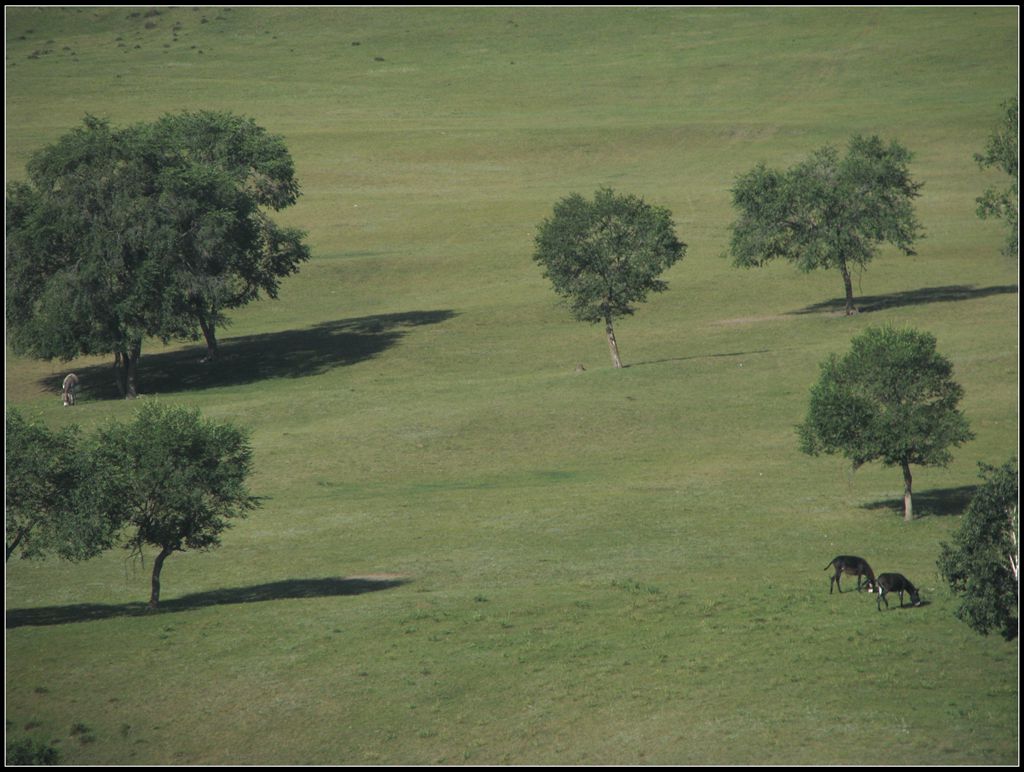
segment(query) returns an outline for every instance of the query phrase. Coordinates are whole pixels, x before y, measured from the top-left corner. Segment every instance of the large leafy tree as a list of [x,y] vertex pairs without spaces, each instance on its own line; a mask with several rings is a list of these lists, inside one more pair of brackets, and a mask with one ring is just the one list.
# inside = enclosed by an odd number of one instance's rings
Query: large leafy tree
[[156,240],[153,174],[140,151],[146,141],[139,127],[114,131],[107,122],[88,116],[82,125],[32,157],[28,165],[29,182],[7,186],[7,257],[6,314],[10,342],[15,352],[45,359],[69,360],[79,355],[113,353],[118,370],[118,383],[126,397],[135,395],[135,372],[144,337],[153,335],[166,338],[187,332],[187,321],[174,316],[170,266],[155,259],[151,246]]
[[293,274],[310,255],[301,230],[280,227],[268,216],[267,210],[278,211],[296,203],[299,192],[293,161],[282,138],[269,134],[250,119],[223,112],[205,111],[164,116],[153,125],[150,143],[158,173],[158,205],[166,241],[161,246],[172,269],[181,313],[196,320],[206,341],[210,360],[217,354],[216,329],[228,322],[224,312],[256,300],[262,292],[276,299],[281,278]]
[[974,158],[982,169],[994,167],[1011,176],[1011,185],[1004,190],[989,188],[977,200],[977,214],[983,219],[994,217],[1005,219],[1009,227],[1008,239],[1003,251],[1007,255],[1017,255],[1019,248],[1018,216],[1019,204],[1019,173],[1018,150],[1019,115],[1018,100],[1014,98],[1002,103],[1003,113],[999,124],[987,140],[984,152],[975,154]]
[[1016,459],[1012,459],[999,468],[979,463],[984,482],[975,493],[953,538],[953,545],[943,543],[938,565],[941,574],[961,601],[955,616],[965,621],[975,630],[984,635],[995,629],[1008,639],[1017,635],[1019,595],[1019,481]]
[[259,505],[259,499],[249,493],[246,482],[252,470],[252,451],[246,431],[229,424],[203,419],[197,410],[146,401],[130,423],[115,422],[99,431],[95,455],[122,483],[126,547],[141,556],[145,547],[155,547],[158,551],[153,563],[149,606],[156,609],[159,602],[161,573],[165,560],[176,551],[207,550],[219,546],[221,534],[231,523]]
[[731,227],[730,253],[736,267],[759,267],[776,258],[786,259],[805,272],[817,269],[838,269],[843,278],[847,316],[855,313],[851,270],[866,267],[885,242],[912,256],[914,241],[922,235],[912,204],[923,185],[912,180],[909,170],[911,153],[895,140],[886,145],[877,136],[865,137],[855,136],[850,140],[845,157],[830,145],[813,152],[807,159],[782,172],[761,164],[737,179],[733,191],[733,204],[739,215]]
[[46,359],[68,360],[78,355],[113,353],[121,392],[128,398],[137,394],[136,369],[145,337],[193,339],[205,334],[211,355],[216,353],[215,327],[226,322],[225,311],[256,299],[261,291],[274,298],[280,278],[294,272],[309,255],[300,231],[276,226],[265,211],[294,204],[298,191],[291,160],[281,139],[267,134],[250,120],[224,113],[202,112],[166,116],[156,122],[115,129],[106,122],[87,115],[84,123],[32,157],[28,165],[28,181],[7,186],[7,320],[14,351]]
[[613,366],[622,367],[614,331],[614,319],[635,313],[634,304],[644,301],[649,293],[665,291],[667,284],[657,277],[685,255],[686,245],[677,238],[670,213],[667,209],[651,205],[634,195],[616,195],[611,189],[599,189],[591,202],[578,194],[573,194],[555,204],[553,214],[539,226],[534,259],[544,270],[544,276],[550,279],[557,294],[565,298],[575,320],[604,324]]
[[52,553],[69,560],[83,560],[94,556],[113,545],[119,522],[120,497],[116,479],[98,465],[97,460],[75,426],[53,432],[41,422],[28,420],[15,408],[8,408],[5,425],[6,478],[5,483],[5,509],[6,561],[16,554],[23,558],[39,558]]
[[855,468],[875,460],[902,469],[904,482],[904,517],[909,520],[913,518],[911,465],[946,466],[952,458],[950,448],[974,438],[958,405],[964,389],[952,379],[953,364],[937,352],[935,336],[913,330],[887,326],[867,329],[852,340],[851,350],[842,357],[832,354],[822,363],[819,379],[812,387],[806,420],[797,428],[802,451],[811,455],[840,454],[851,460]]

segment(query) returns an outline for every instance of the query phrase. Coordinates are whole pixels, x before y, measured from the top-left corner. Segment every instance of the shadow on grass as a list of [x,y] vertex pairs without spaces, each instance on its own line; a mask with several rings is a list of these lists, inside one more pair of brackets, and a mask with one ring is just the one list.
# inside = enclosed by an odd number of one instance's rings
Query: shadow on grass
[[[936,489],[913,494],[912,500],[914,517],[933,516],[947,516],[963,514],[979,486],[961,486],[956,488]],[[903,511],[903,499],[901,498],[881,500],[862,505],[862,508],[870,510],[891,510],[902,517]]]
[[161,601],[158,612],[150,611],[145,602],[109,605],[101,604],[87,604],[6,610],[6,629],[24,626],[46,626],[124,617],[143,616],[147,614],[188,611],[211,606],[279,600],[344,596],[351,596],[393,588],[407,583],[409,579],[397,578],[377,579],[368,577],[336,578],[292,579],[245,587],[214,590]]
[[898,597],[895,598],[895,602],[893,602],[894,593],[889,594],[890,605],[886,607],[883,601],[881,611],[897,611],[901,610],[905,611],[919,609],[931,605],[930,601],[923,599],[921,599],[920,603],[916,606],[909,602],[909,599],[904,601],[904,605],[900,605]]
[[[854,297],[855,305],[860,312],[869,313],[899,307],[932,303],[959,301],[987,297],[1000,294],[1012,294],[1018,292],[1018,285],[1001,285],[979,288],[972,285],[951,285],[938,287],[929,287],[883,295]],[[836,313],[845,311],[845,298],[836,298],[787,313],[794,315],[820,313]]]
[[638,367],[669,362],[684,361],[715,358],[724,358],[746,356],[770,352],[766,349],[748,351],[697,355],[681,357],[666,358],[623,365],[623,368]]
[[[147,354],[145,347],[138,365],[137,382],[140,394],[167,393],[241,385],[276,378],[297,378],[321,374],[334,368],[353,364],[373,358],[395,345],[411,328],[441,323],[457,315],[452,309],[376,315],[321,323],[310,328],[229,338],[219,341],[219,358],[213,362],[202,362],[206,352],[205,344],[170,352]],[[112,364],[86,367],[75,372],[80,378],[79,398],[83,400],[120,399]],[[59,395],[64,373],[40,380],[42,387]]]

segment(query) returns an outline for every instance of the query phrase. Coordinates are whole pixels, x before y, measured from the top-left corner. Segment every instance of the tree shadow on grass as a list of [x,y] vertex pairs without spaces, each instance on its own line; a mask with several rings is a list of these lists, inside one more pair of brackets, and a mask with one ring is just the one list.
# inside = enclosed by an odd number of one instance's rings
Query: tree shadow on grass
[[[962,515],[978,489],[976,485],[942,489],[935,489],[919,493],[914,493],[912,499],[914,517]],[[870,510],[890,510],[902,516],[903,512],[903,499],[901,498],[881,500],[862,505],[862,508]]]
[[[889,611],[907,611],[916,610],[931,605],[931,602],[925,599],[921,599],[920,603],[916,606],[909,602],[909,599],[904,601],[904,605],[900,605],[898,597],[894,593],[890,593],[889,596],[890,605],[887,609],[883,601],[881,611],[891,610]],[[893,601],[895,595],[895,603]]]
[[[229,338],[219,341],[219,358],[213,362],[202,361],[206,353],[205,345],[168,352],[147,354],[145,347],[139,361],[137,381],[140,394],[169,393],[212,388],[237,386],[275,378],[298,378],[321,374],[337,367],[353,364],[373,358],[395,345],[411,328],[441,323],[458,315],[452,309],[376,315],[321,323],[304,329]],[[85,400],[120,399],[112,365],[96,365],[77,370],[80,381],[79,398]],[[41,379],[42,387],[59,394],[64,375],[60,374]]]
[[761,349],[748,351],[706,354],[666,358],[623,365],[623,368],[638,367],[669,362],[719,358],[725,358],[756,355],[757,354],[770,353],[769,349]]
[[[972,285],[950,285],[938,287],[929,287],[883,295],[855,297],[854,302],[858,310],[863,313],[875,312],[899,307],[932,303],[959,301],[985,297],[1001,294],[1012,294],[1018,292],[1018,285],[1001,285],[979,288]],[[799,310],[787,313],[794,315],[820,313],[837,313],[845,311],[845,297],[834,299],[811,305]]]
[[245,587],[214,590],[161,601],[158,612],[151,611],[145,602],[108,605],[104,604],[80,604],[61,606],[19,609],[8,609],[6,613],[6,629],[24,626],[45,626],[126,617],[143,616],[149,614],[188,611],[211,606],[279,600],[344,596],[351,596],[393,588],[407,583],[409,579],[360,577],[344,578],[335,577],[318,579],[292,579]]

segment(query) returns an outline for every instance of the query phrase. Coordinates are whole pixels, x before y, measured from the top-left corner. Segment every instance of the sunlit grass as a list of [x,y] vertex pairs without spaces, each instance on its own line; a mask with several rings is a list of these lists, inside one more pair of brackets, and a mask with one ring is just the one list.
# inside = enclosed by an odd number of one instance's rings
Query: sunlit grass
[[[63,762],[81,764],[534,764],[1008,764],[1017,758],[1016,644],[977,636],[957,619],[934,562],[977,478],[977,460],[1000,464],[1017,448],[1017,263],[1000,255],[1004,224],[976,218],[973,198],[1000,179],[971,161],[1016,85],[1016,17],[1011,9],[370,9],[118,9],[7,9],[7,154],[9,178],[22,178],[27,157],[92,113],[122,124],[181,109],[231,109],[286,137],[305,195],[279,219],[307,230],[315,258],[282,286],[281,296],[235,313],[215,369],[200,364],[201,345],[146,343],[139,373],[143,398],[181,402],[252,428],[256,471],[250,485],[265,505],[228,532],[217,552],[175,554],[164,567],[163,613],[142,613],[148,569],[116,551],[81,565],[11,561],[7,573],[7,734],[57,741]],[[916,154],[910,168],[925,184],[918,211],[927,235],[912,258],[885,249],[853,287],[869,311],[849,320],[838,313],[839,275],[803,275],[786,265],[740,272],[725,259],[732,179],[759,161],[785,168],[826,142],[841,145],[856,131],[898,139]],[[978,438],[957,451],[949,469],[916,469],[918,521],[901,522],[899,471],[800,455],[794,435],[821,360],[868,325],[889,321],[932,332],[966,390],[964,408]],[[666,274],[670,287],[615,327],[626,369],[612,371],[602,329],[572,322],[531,259],[536,224],[570,191],[588,195],[603,184],[671,209],[688,256]],[[107,358],[48,363],[7,357],[7,400],[55,425],[96,426],[133,408],[112,397]],[[921,587],[926,607],[880,613],[866,594],[828,595],[825,564],[838,553],[863,554],[877,571],[900,570]],[[56,384],[70,368],[87,376],[75,410],[61,409]]]

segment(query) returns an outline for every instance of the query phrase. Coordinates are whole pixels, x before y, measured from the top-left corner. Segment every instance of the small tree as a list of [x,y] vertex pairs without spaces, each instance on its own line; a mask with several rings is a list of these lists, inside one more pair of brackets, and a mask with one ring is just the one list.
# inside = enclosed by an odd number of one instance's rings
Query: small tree
[[246,479],[251,472],[252,452],[246,432],[227,423],[219,423],[202,419],[198,411],[152,403],[144,404],[131,424],[116,423],[100,430],[97,453],[109,468],[119,470],[127,484],[125,492],[126,523],[130,532],[125,545],[139,556],[146,545],[159,549],[153,565],[149,606],[156,609],[159,601],[161,571],[166,558],[177,551],[210,549],[219,545],[221,533],[230,526],[232,518],[243,517],[260,502],[246,490]]
[[973,438],[966,419],[957,407],[964,389],[952,379],[952,363],[937,353],[935,337],[910,329],[900,330],[888,326],[868,329],[852,340],[851,351],[841,358],[832,353],[822,364],[818,382],[812,388],[806,421],[797,427],[802,451],[811,455],[839,453],[852,461],[855,468],[874,460],[902,469],[904,481],[904,514],[906,521],[913,519],[911,465],[946,466],[951,459],[950,446],[958,446]]
[[962,602],[955,615],[969,624],[971,628],[982,634],[996,630],[1009,640],[1016,635],[1018,626],[1017,613],[1019,602],[1019,484],[1016,458],[1012,459],[1001,467],[979,464],[984,482],[974,495],[953,538],[953,546],[943,543],[938,563],[940,573]]
[[983,219],[994,217],[1005,219],[1009,227],[1009,236],[1002,253],[1014,256],[1018,254],[1019,244],[1018,220],[1019,198],[1019,174],[1018,151],[1019,113],[1017,98],[1002,103],[1003,115],[1000,123],[987,141],[984,153],[975,154],[974,158],[982,170],[991,167],[1000,169],[1011,177],[1011,187],[1001,191],[991,187],[980,197],[976,199],[978,216]]
[[685,255],[686,245],[679,241],[674,231],[671,214],[667,209],[650,205],[634,195],[617,196],[611,189],[599,189],[592,202],[575,193],[555,204],[553,215],[539,226],[534,259],[544,270],[544,276],[550,279],[557,294],[567,299],[573,316],[576,320],[594,323],[604,322],[613,366],[622,367],[613,326],[614,319],[636,312],[632,304],[645,301],[648,293],[665,291],[668,285],[657,277]]
[[53,432],[40,422],[29,422],[16,408],[7,408],[5,438],[6,470],[5,502],[6,562],[16,552],[23,558],[39,558],[51,553],[70,560],[85,560],[112,546],[117,528],[118,496],[111,494],[111,480],[96,469],[94,456],[88,452],[76,426]]
[[737,179],[733,192],[733,204],[740,214],[731,227],[730,253],[736,267],[759,267],[776,258],[786,258],[805,273],[818,268],[840,270],[844,284],[847,316],[854,313],[851,267],[866,268],[882,243],[889,242],[908,255],[912,255],[914,241],[922,235],[912,207],[922,185],[912,180],[908,167],[912,154],[895,140],[887,146],[876,136],[851,138],[846,156],[842,158],[834,147],[826,146],[783,173],[760,165]]

